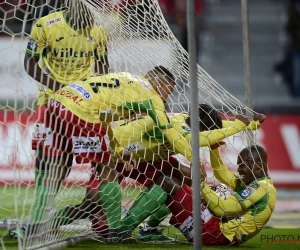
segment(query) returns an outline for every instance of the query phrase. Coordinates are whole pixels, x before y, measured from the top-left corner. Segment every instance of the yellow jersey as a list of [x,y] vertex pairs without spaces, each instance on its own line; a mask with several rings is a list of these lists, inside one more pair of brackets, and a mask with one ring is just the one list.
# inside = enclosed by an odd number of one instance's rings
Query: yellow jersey
[[[59,102],[78,117],[90,123],[96,123],[117,121],[121,119],[130,119],[134,117],[138,114],[147,114],[152,120],[156,128],[163,136],[162,142],[168,141],[174,151],[178,152],[191,161],[191,149],[190,145],[183,136],[174,129],[169,119],[166,115],[164,103],[147,79],[136,76],[124,72],[122,73],[111,73],[106,75],[90,77],[85,81],[80,81],[67,85],[53,94],[50,99]],[[110,138],[114,135],[110,134]]]
[[[215,193],[207,185],[201,190],[205,200],[208,204],[213,213],[219,217],[227,218],[220,222],[220,228],[225,237],[229,239],[234,244],[240,244],[254,237],[266,224],[270,218],[276,203],[276,190],[273,185],[272,180],[268,177],[260,178],[255,180],[247,186],[243,185],[240,179],[228,169],[220,159],[218,149],[216,149],[211,151],[210,155],[211,159],[211,164],[213,168],[214,174],[217,179],[228,186],[233,189],[236,193],[224,201],[217,197]],[[240,206],[237,205],[238,202]]]
[[40,66],[44,73],[60,83],[68,84],[78,80],[86,78],[90,76],[94,67],[95,60],[107,54],[108,34],[104,27],[96,23],[91,27],[81,29],[77,29],[70,26],[65,17],[66,11],[62,11],[60,12],[55,12],[39,19],[33,24],[26,52],[37,57],[41,55]]
[[[156,125],[153,119],[148,116],[140,116],[128,121],[120,121],[115,123],[115,127],[113,129],[113,134],[120,144],[126,149],[137,155],[140,160],[149,162],[157,160],[166,159],[170,156],[180,152],[174,152],[172,147],[167,140],[165,140],[163,133]],[[214,144],[227,137],[243,130],[247,126],[239,120],[235,120],[226,128],[216,130],[199,132],[199,145],[202,147]],[[190,143],[191,141],[191,130],[185,120],[190,116],[186,113],[167,113],[169,119],[175,130],[179,133]]]

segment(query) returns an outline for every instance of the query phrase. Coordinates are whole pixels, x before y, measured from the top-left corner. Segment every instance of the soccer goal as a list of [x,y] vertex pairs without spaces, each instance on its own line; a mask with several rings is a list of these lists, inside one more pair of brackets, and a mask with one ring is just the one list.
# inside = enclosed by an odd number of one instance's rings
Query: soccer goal
[[[20,235],[26,231],[36,194],[35,183],[35,151],[31,150],[31,137],[35,133],[34,120],[34,114],[39,92],[39,84],[25,72],[24,65],[32,62],[24,62],[24,58],[30,37],[31,29],[37,19],[47,14],[66,10],[68,0],[42,1],[29,0],[0,3],[1,12],[0,61],[0,122],[0,221],[0,244],[5,250],[15,237],[19,249],[60,249],[83,239],[90,238],[105,244],[107,235],[107,220],[105,213],[89,214],[69,223],[52,228],[53,223],[41,228],[40,236],[30,241],[24,241]],[[156,66],[161,65],[170,70],[176,80],[175,90],[166,103],[166,108],[170,116],[181,112],[188,113],[190,109],[190,93],[195,90],[190,89],[189,79],[188,54],[182,47],[171,31],[162,13],[157,0],[121,0],[117,1],[95,0],[71,0],[84,4],[95,21],[95,25],[103,27],[107,32],[109,39],[107,45],[107,51],[109,66],[109,72],[128,72],[134,75],[143,76],[150,70]],[[197,67],[198,103],[208,104],[219,112],[223,120],[234,121],[235,114],[246,113],[253,115],[255,112],[249,108],[223,88],[221,83],[217,83],[199,64]],[[49,211],[47,219],[50,222],[56,211],[67,206],[81,203],[86,193],[86,186],[91,174],[91,167],[88,163],[78,164],[74,162],[72,169],[55,198],[55,206]],[[122,194],[122,217],[124,217],[134,202],[138,199],[139,194],[147,188],[135,179],[125,178],[120,182]],[[231,169],[235,169],[236,157],[238,151],[247,145],[247,132],[242,132],[225,139],[226,145],[222,150],[223,160]],[[52,53],[61,53],[60,60],[73,60],[76,65],[76,56],[80,51],[73,51],[65,45]],[[177,241],[185,241],[184,237],[177,231],[172,231],[168,220],[169,214],[159,227],[166,227],[165,233]],[[209,154],[207,148],[201,148],[201,160],[207,168],[208,177],[213,183],[214,177],[209,166]],[[65,22],[62,18],[48,20],[45,25],[50,26],[58,22]],[[189,162],[181,155],[176,155],[178,161],[189,167]],[[223,198],[226,198],[226,188],[220,191]],[[134,239],[138,236],[138,227],[132,234]],[[78,11],[79,18],[90,18],[87,16],[80,16],[81,10]],[[93,37],[88,37],[88,42],[93,43]],[[78,29],[83,28],[80,20]],[[168,150],[168,157],[173,153]],[[45,39],[60,39],[55,37]],[[93,73],[98,73],[92,68]]]

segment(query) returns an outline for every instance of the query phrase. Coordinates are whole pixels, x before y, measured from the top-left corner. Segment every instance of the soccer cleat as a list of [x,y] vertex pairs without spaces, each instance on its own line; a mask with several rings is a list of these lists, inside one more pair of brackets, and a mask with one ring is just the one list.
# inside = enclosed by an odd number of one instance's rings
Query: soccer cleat
[[161,232],[164,230],[158,230],[157,228],[147,229],[140,227],[140,230],[138,234],[138,240],[145,242],[158,242],[165,243],[170,242],[174,242],[177,241],[173,238],[168,237]]
[[132,238],[131,234],[129,234],[126,232],[122,232],[119,230],[110,230],[109,235],[107,239],[106,243],[111,244],[115,243],[128,244],[133,244],[137,242],[134,238]]
[[[24,241],[25,240],[38,240],[43,239],[43,240],[47,239],[47,241],[51,241],[55,239],[55,233],[56,235],[59,231],[59,229],[54,229],[48,230],[46,231],[42,229],[40,225],[29,225],[26,227],[27,226],[22,226],[19,230],[19,228],[9,230],[8,236],[13,239],[17,239],[19,238]],[[37,233],[39,229],[42,232]]]
[[17,239],[19,238],[23,240],[25,236],[26,227],[24,226],[22,226],[21,229],[15,228],[17,229],[13,229],[9,231],[9,237],[13,239]]

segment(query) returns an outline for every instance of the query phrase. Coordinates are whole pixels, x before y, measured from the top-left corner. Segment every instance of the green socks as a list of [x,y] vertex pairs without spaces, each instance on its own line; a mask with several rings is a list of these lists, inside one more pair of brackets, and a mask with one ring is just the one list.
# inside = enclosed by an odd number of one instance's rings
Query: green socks
[[101,205],[103,206],[104,211],[105,211],[108,223],[110,229],[117,229],[121,228],[121,204],[122,196],[120,187],[118,182],[113,182],[111,183],[106,184],[102,184],[101,183],[99,192]]
[[49,174],[49,170],[40,170],[37,168],[35,168],[35,188],[37,191],[38,187],[42,186],[42,182],[44,178],[46,178]]
[[160,224],[171,212],[168,207],[164,204],[163,204],[159,210],[158,210],[153,214],[151,216],[147,222],[146,223],[146,227],[155,228],[157,228]]
[[30,224],[37,224],[46,222],[48,218],[47,217],[49,214],[51,209],[54,207],[55,203],[55,198],[57,193],[57,189],[45,186],[39,186],[37,188],[35,200],[33,207],[32,216],[31,214]]
[[123,224],[122,231],[132,231],[141,223],[148,217],[155,212],[164,204],[167,198],[167,194],[160,186],[154,185],[152,187],[148,189],[143,193],[140,196],[134,203],[123,220]]

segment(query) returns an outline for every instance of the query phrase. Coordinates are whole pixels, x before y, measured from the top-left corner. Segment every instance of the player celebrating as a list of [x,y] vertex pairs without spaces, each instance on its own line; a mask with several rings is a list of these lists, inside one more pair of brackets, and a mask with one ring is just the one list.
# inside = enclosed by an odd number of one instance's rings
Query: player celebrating
[[[268,221],[274,209],[276,201],[276,190],[268,174],[267,153],[261,146],[257,145],[245,148],[239,153],[237,161],[238,167],[238,176],[230,172],[221,160],[217,147],[220,145],[213,145],[210,152],[211,162],[216,178],[234,190],[236,194],[231,196],[225,200],[221,199],[205,182],[206,173],[203,167],[202,172],[203,174],[201,184],[202,194],[208,207],[202,206],[202,245],[238,245],[247,241],[256,235],[264,226]],[[181,187],[177,184],[181,183],[173,177],[171,178],[161,178],[156,181],[156,185],[161,185],[162,189],[173,197],[167,203],[173,215],[170,220],[170,223],[179,229],[190,242],[193,242],[194,236],[193,219],[192,196],[192,192],[191,188],[185,185]]]
[[91,12],[88,8],[82,1],[74,0],[65,0],[67,9],[64,11],[55,12],[39,19],[33,24],[24,60],[25,71],[35,80],[40,83],[39,88],[40,92],[37,103],[35,118],[36,122],[32,142],[32,149],[36,151],[36,156],[35,182],[36,188],[40,186],[43,178],[48,175],[48,170],[43,168],[41,147],[43,143],[49,144],[51,139],[49,132],[49,128],[45,127],[44,115],[47,102],[50,94],[63,86],[78,80],[87,78],[95,72],[100,73],[108,73],[109,68],[107,54],[107,49],[108,35],[104,27],[96,23]]
[[[118,126],[113,129],[114,137],[119,141],[122,146],[136,155],[139,159],[139,163],[136,169],[125,171],[122,163],[117,164],[117,171],[122,174],[119,179],[120,182],[124,177],[129,177],[137,181],[146,187],[150,187],[155,179],[162,175],[172,174],[185,183],[189,185],[191,184],[190,176],[191,178],[190,168],[180,164],[172,155],[177,154],[172,149],[168,143],[163,141],[162,135],[159,131],[153,132],[155,128],[155,124],[152,118],[148,116],[142,116],[129,121],[122,121],[118,122]],[[200,104],[199,109],[200,129],[201,133],[199,133],[200,146],[207,146],[225,138],[226,137],[243,130],[248,122],[248,118],[242,115],[237,115],[235,122],[224,122],[225,125],[232,125],[224,129],[212,130],[222,126],[222,121],[216,110],[205,104]],[[71,223],[73,220],[85,218],[96,211],[97,198],[95,201],[100,184],[100,195],[103,207],[112,205],[108,201],[104,202],[103,197],[105,194],[101,193],[103,183],[107,181],[102,175],[100,179],[94,171],[91,177],[88,185],[87,196],[82,204],[75,206],[70,206],[58,212],[56,216],[60,218],[58,222],[55,223],[57,227],[63,224]],[[160,233],[156,228],[164,217],[171,213],[167,207],[162,205],[158,212],[154,215],[155,218],[148,223],[152,230],[147,230],[147,233],[152,232],[151,240],[169,241],[170,239]],[[190,141],[190,123],[189,114],[169,114],[170,121],[175,129]],[[157,188],[153,189],[149,188],[136,203],[139,205],[133,205],[131,210],[135,215],[140,213],[140,209],[144,212],[143,198],[155,199],[155,192],[158,196],[164,192],[159,193]],[[144,220],[136,216],[127,216],[126,221],[134,228]],[[93,227],[96,231],[102,231],[97,226],[99,222],[96,217],[91,216]],[[253,121],[246,129],[254,129],[260,126],[259,121]],[[262,122],[264,115],[255,115],[260,117]],[[144,216],[148,217],[149,214],[145,212]],[[115,181],[115,176],[109,181]],[[112,215],[108,214],[108,221]],[[206,131],[209,127],[212,131]],[[142,239],[145,239],[145,232]],[[132,211],[134,207],[136,211]]]
[[[162,197],[164,197],[165,192],[159,186],[155,185],[150,186],[158,176],[165,176],[157,171],[148,173],[148,178],[149,188],[144,193],[133,205],[123,220],[123,230],[129,232],[133,230],[158,208],[160,208],[150,219],[146,224],[146,227],[140,231],[139,236],[140,239],[146,241],[159,241],[164,239],[165,237],[158,232],[157,228],[159,224],[171,211],[165,206]],[[214,144],[214,143],[243,130],[249,124],[248,129],[252,128],[264,121],[265,116],[261,114],[254,114],[254,120],[250,125],[248,118],[242,115],[237,115],[234,123],[229,122],[233,126],[222,129],[217,129],[222,127],[222,121],[216,110],[209,106],[204,104],[199,106],[199,125],[200,131],[199,135],[200,145],[202,147]],[[188,139],[189,143],[191,139],[189,116],[185,115],[187,120],[185,124],[181,118],[181,122],[177,123],[178,129]],[[133,169],[129,175],[133,176],[135,172],[138,179],[142,179],[143,175],[138,171],[140,163],[137,170]],[[191,179],[190,172],[184,171],[185,178]],[[159,155],[162,152],[166,152],[162,147],[159,151]],[[229,125],[224,120],[224,124]],[[169,160],[165,157],[165,161]],[[141,168],[142,174],[143,172],[143,168]],[[156,172],[156,176],[152,174]],[[150,133],[151,135],[157,133]]]
[[[111,173],[115,171],[115,167],[108,152],[117,154],[124,152],[124,148],[120,146],[113,136],[109,122],[123,118],[129,118],[138,113],[147,113],[155,122],[171,145],[175,145],[173,151],[177,151],[191,160],[191,149],[189,144],[171,125],[165,113],[164,103],[176,84],[173,76],[165,67],[159,66],[148,72],[143,80],[128,73],[113,73],[102,76],[91,77],[86,80],[65,86],[52,95],[48,105],[46,124],[52,131],[53,136],[51,145],[45,145],[44,152],[45,164],[50,164],[53,171],[43,182],[43,186],[39,187],[37,194],[36,204],[41,205],[40,201],[44,200],[44,210],[39,207],[35,207],[32,214],[28,234],[34,234],[39,224],[45,222],[45,215],[52,206],[58,189],[70,168],[73,154],[76,155],[77,162],[89,162],[109,168]],[[120,234],[120,228],[115,227],[111,229],[110,239],[120,238],[121,241],[126,240],[124,234]],[[114,190],[111,200],[121,193]],[[109,150],[109,143],[112,150]]]

